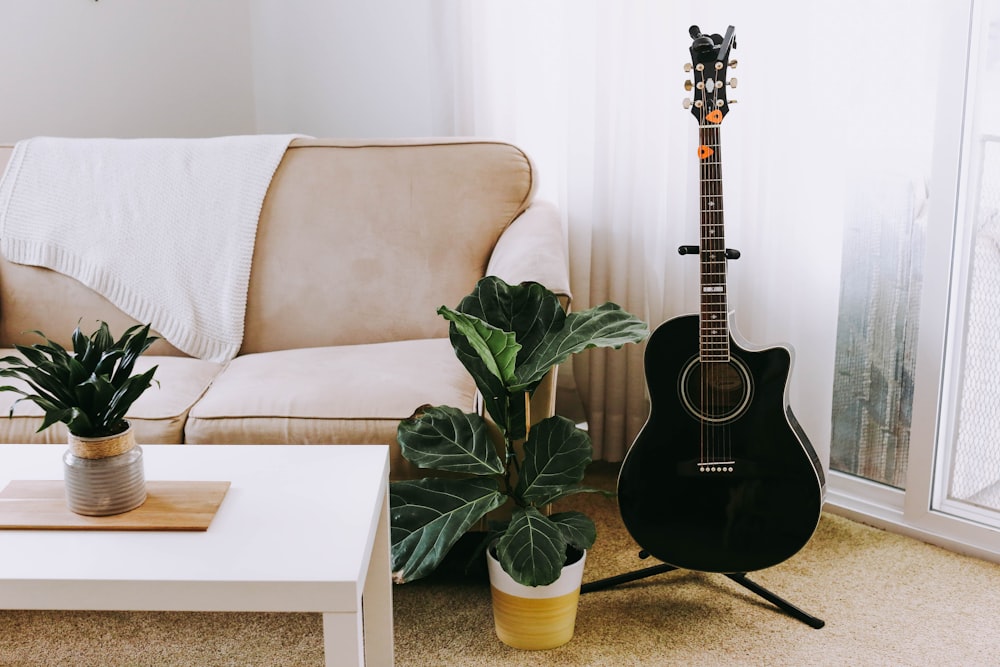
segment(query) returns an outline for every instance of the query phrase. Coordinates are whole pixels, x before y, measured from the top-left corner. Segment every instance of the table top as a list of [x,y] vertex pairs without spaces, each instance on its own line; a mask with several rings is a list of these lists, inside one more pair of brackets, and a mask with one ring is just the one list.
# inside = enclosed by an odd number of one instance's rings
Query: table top
[[[351,610],[358,604],[385,495],[388,475],[388,446],[377,445],[143,445],[146,480],[228,481],[232,484],[209,529],[204,532],[165,532],[0,530],[0,608],[311,611]],[[62,479],[62,445],[0,445],[0,489],[13,479]]]

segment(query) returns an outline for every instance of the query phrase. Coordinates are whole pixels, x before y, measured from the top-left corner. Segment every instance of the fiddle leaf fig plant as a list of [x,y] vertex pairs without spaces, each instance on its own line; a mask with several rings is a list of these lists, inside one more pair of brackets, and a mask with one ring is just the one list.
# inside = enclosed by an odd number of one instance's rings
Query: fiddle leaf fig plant
[[589,549],[597,536],[593,521],[581,512],[567,511],[546,516],[544,508],[557,500],[590,489],[580,484],[593,453],[589,435],[563,416],[550,416],[530,426],[529,399],[550,369],[582,350],[599,347],[616,348],[645,339],[649,332],[647,324],[611,303],[568,315],[552,292],[540,284],[528,282],[512,286],[493,276],[483,278],[455,309],[442,306],[437,312],[450,322],[449,337],[458,358],[474,379],[492,424],[482,415],[447,406],[424,406],[398,426],[397,437],[403,456],[418,467],[457,474],[394,482],[390,486],[393,579],[399,583],[430,575],[460,538],[491,511],[511,502],[511,519],[497,529],[496,554],[501,566],[515,581],[528,586],[548,585],[557,579],[567,559],[567,548]]
[[46,341],[29,346],[15,345],[22,356],[8,356],[0,359],[0,377],[16,378],[27,384],[30,391],[10,385],[0,386],[0,391],[8,391],[23,395],[11,406],[10,417],[19,401],[28,400],[39,406],[45,413],[39,432],[56,423],[64,422],[71,433],[79,437],[100,437],[118,434],[129,428],[125,416],[130,407],[152,383],[156,365],[144,373],[132,375],[137,358],[159,338],[149,335],[150,324],[130,327],[116,342],[103,320],[98,329],[89,335],[83,333],[78,326],[72,334],[72,351],[47,338],[41,331],[32,331]]

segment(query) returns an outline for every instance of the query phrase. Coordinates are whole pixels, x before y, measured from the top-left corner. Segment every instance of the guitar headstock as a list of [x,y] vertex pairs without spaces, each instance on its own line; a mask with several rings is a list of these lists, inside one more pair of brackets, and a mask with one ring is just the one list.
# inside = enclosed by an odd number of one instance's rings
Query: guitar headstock
[[697,26],[691,26],[689,32],[693,40],[690,50],[691,63],[685,64],[685,70],[693,73],[693,80],[688,80],[685,84],[685,88],[694,93],[694,100],[689,98],[684,100],[684,107],[690,109],[700,125],[719,124],[728,112],[730,104],[737,101],[727,99],[726,88],[736,88],[736,78],[726,80],[728,68],[736,66],[736,60],[728,60],[731,49],[736,47],[733,26],[729,26],[725,36],[716,34],[710,35],[703,34]]

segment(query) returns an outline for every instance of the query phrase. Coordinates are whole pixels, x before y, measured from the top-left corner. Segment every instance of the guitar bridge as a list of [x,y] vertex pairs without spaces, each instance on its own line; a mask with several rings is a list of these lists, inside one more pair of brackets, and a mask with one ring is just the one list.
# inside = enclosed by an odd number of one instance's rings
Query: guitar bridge
[[733,473],[735,470],[735,461],[721,461],[717,462],[701,462],[697,464],[698,472],[703,473],[715,474],[724,473]]
[[677,462],[677,472],[679,476],[691,478],[695,477],[720,476],[744,478],[748,476],[753,476],[759,474],[758,467],[754,461],[737,457],[729,460],[707,461],[696,458]]

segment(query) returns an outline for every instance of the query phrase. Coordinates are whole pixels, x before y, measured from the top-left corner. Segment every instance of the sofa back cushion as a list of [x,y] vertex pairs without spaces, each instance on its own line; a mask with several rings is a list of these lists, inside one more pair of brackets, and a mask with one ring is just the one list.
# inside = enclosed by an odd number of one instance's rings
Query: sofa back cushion
[[530,203],[536,179],[526,154],[507,144],[481,141],[359,142],[296,140],[284,156],[263,206],[251,275],[243,352],[427,338],[447,335],[447,323],[435,313],[440,304],[455,306],[484,274],[491,253],[501,233]]
[[[537,176],[524,152],[507,143],[466,139],[362,141],[300,139],[293,141],[273,178],[260,215],[250,281],[242,353],[309,347],[438,337],[446,335],[447,323],[435,313],[440,304],[455,306],[485,272],[489,257],[500,234],[531,203]],[[21,332],[39,328],[55,340],[65,340],[81,317],[87,330],[99,319],[107,320],[115,333],[134,322],[103,298],[69,278],[44,269],[14,265],[0,257],[0,346],[37,341]],[[160,354],[177,353],[168,345],[158,342]],[[5,165],[11,149],[0,149],[0,164]]]

